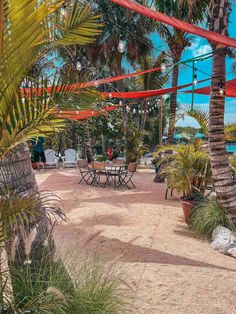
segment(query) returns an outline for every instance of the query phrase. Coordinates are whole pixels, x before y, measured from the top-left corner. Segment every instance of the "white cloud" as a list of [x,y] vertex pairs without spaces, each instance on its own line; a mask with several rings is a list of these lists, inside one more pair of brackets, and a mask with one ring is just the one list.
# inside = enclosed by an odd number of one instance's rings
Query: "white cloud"
[[190,46],[188,50],[192,51],[194,57],[196,57],[200,56],[204,54],[210,53],[212,50],[211,46],[208,44],[202,44],[200,38],[197,38],[192,41],[192,45]]

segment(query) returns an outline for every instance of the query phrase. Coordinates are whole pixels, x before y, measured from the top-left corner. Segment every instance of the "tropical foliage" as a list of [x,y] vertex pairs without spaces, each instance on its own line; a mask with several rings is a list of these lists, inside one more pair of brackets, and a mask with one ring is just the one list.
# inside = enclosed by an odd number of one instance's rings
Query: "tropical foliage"
[[162,171],[162,174],[166,176],[169,187],[176,189],[181,192],[183,192],[183,195],[191,200],[196,194],[204,194],[206,187],[210,183],[211,179],[211,172],[210,161],[207,150],[202,147],[202,142],[198,140],[194,140],[193,142],[187,145],[183,144],[173,145],[168,145],[158,150],[156,154],[157,156],[161,153],[167,150],[171,150],[174,154],[165,154],[161,161],[165,163],[166,165]]
[[[201,131],[205,136],[205,138],[208,138],[209,134],[209,112],[208,112],[204,110],[195,109],[193,110],[188,110],[186,111],[186,115],[191,117],[197,121],[201,129]],[[224,127],[225,140],[229,142],[232,142],[236,140],[236,124],[234,123],[229,123],[231,124],[226,124]]]
[[15,0],[7,0],[1,1],[0,20],[0,28],[2,31],[0,37],[0,126],[0,153],[2,157],[6,151],[10,149],[21,141],[36,135],[48,133],[57,130],[61,127],[61,121],[57,119],[51,110],[61,101],[66,101],[65,96],[69,91],[57,77],[56,72],[51,79],[52,83],[52,91],[50,95],[46,89],[48,83],[43,79],[40,86],[38,82],[33,79],[28,77],[31,69],[37,61],[41,59],[51,51],[62,45],[68,45],[72,43],[84,45],[93,42],[96,36],[102,32],[98,29],[102,26],[98,22],[99,17],[93,15],[89,6],[76,1],[70,1],[66,8],[66,16],[62,10],[62,2],[55,2],[47,0],[41,2],[24,0],[20,2]]

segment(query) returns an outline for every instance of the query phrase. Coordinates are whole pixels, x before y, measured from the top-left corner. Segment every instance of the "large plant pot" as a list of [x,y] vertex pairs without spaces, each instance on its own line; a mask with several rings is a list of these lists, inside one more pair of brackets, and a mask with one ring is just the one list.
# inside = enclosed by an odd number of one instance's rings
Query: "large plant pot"
[[195,205],[196,204],[192,201],[185,200],[181,200],[183,210],[184,214],[185,221],[187,224],[190,217],[190,213],[193,208]]

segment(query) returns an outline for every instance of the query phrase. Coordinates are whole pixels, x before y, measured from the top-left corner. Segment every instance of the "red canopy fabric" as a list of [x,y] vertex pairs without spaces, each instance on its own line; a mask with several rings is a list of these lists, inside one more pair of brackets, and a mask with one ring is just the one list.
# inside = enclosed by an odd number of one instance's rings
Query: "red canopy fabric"
[[[68,84],[64,86],[63,87],[65,90],[70,91],[74,91],[79,89],[84,88],[100,85],[113,82],[118,81],[132,77],[143,75],[148,73],[160,71],[162,67],[156,67],[158,68],[147,69],[149,70],[140,71],[128,74],[107,78],[102,79],[94,81],[84,82],[80,82],[72,84]],[[45,92],[49,93],[49,95],[52,91],[52,87],[49,87],[45,88],[21,88],[21,91],[22,97],[27,96],[36,95],[34,96],[39,95],[38,96]],[[62,87],[61,87],[57,87],[56,92],[60,92],[60,91]],[[170,65],[166,66],[170,68]]]
[[[105,93],[101,93],[102,96],[107,98],[107,97],[124,99],[137,98],[146,98],[160,95],[164,95],[168,93],[171,93],[176,91],[187,87],[192,86],[192,83],[188,83],[188,84],[178,86],[171,88],[167,88],[155,90],[142,91],[132,92],[119,92]],[[206,80],[199,81],[199,83],[209,80],[210,79],[204,79]]]
[[143,6],[131,0],[109,0],[119,5],[124,7],[155,20],[169,25],[181,30],[185,31],[185,32],[194,34],[198,36],[203,37],[209,40],[209,41],[236,48],[236,40],[223,35],[218,34],[214,32],[206,30],[183,21],[177,19],[173,17],[170,17],[164,14]]
[[86,119],[92,117],[101,115],[112,110],[114,110],[122,106],[122,105],[115,105],[113,106],[105,107],[98,111],[91,109],[76,111],[59,111],[59,113],[55,115],[59,118],[67,118],[71,120],[76,120],[74,121]]
[[[230,80],[226,82],[225,92],[225,96],[230,97],[236,97],[236,78],[231,80]],[[202,88],[196,89],[193,91],[197,94],[210,95],[211,87],[212,86],[207,86]],[[192,93],[192,90],[189,90],[185,92],[188,93]]]

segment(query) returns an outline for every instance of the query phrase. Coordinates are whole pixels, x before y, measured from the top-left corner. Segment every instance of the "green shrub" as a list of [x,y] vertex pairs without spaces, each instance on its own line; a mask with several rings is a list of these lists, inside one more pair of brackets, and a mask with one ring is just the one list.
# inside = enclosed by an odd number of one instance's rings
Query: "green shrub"
[[71,258],[55,261],[45,258],[41,263],[40,268],[30,261],[22,268],[15,263],[11,265],[12,284],[13,286],[16,308],[24,313],[41,314],[49,313],[54,314],[109,314],[128,313],[129,304],[128,299],[130,295],[127,288],[123,285],[120,272],[110,265],[96,261],[92,258],[87,257],[82,261],[74,260]]
[[219,225],[224,226],[234,231],[236,227],[233,223],[230,215],[222,210],[218,203],[216,199],[210,200],[206,199],[193,208],[189,221],[189,226],[197,235],[206,237],[210,237],[214,229]]

